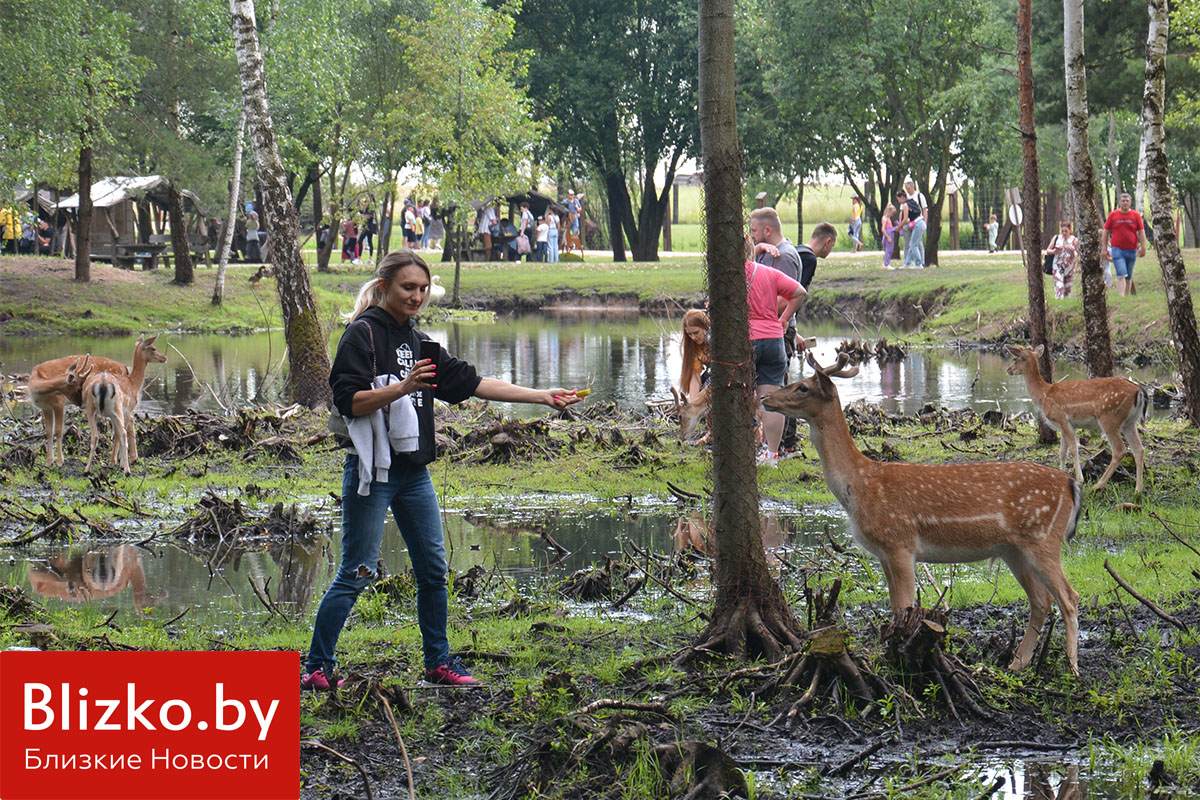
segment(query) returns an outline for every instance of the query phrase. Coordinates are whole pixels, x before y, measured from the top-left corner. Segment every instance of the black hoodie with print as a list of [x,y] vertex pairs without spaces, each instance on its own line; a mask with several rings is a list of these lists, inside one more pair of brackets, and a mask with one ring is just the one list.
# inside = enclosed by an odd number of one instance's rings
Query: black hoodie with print
[[[376,375],[392,374],[403,380],[420,357],[420,341],[431,338],[417,329],[412,318],[400,325],[383,307],[373,306],[348,325],[339,342],[329,379],[335,406],[344,416],[352,416],[352,400],[357,392],[371,389]],[[473,396],[481,380],[473,365],[453,357],[442,347],[436,365],[436,389],[422,390],[413,397],[419,424],[419,442],[417,450],[411,453],[393,454],[393,459],[400,459],[414,465],[424,465],[433,461],[436,455],[432,398],[456,405]]]

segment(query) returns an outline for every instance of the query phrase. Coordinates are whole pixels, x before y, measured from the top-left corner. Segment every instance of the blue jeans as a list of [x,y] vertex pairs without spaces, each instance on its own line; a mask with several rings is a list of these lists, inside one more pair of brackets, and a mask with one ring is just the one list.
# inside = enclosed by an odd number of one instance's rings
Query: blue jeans
[[1116,277],[1123,278],[1132,279],[1132,273],[1137,259],[1138,253],[1138,249],[1122,249],[1110,246],[1110,252]]
[[557,230],[551,230],[548,235],[547,248],[547,252],[548,256],[546,260],[550,262],[559,262],[559,242]]
[[316,615],[313,636],[307,660],[307,670],[325,669],[328,674],[337,663],[335,653],[337,640],[359,594],[375,579],[387,510],[389,506],[408,549],[416,581],[418,622],[422,637],[425,669],[433,669],[447,661],[449,654],[447,631],[448,609],[446,552],[437,497],[426,467],[393,462],[387,483],[372,481],[369,496],[358,496],[358,455],[350,451],[345,458],[342,492],[342,558],[334,580],[323,596]]
[[904,266],[908,266],[911,264],[918,267],[924,267],[924,240],[926,229],[926,223],[923,218],[918,218],[911,230],[910,241],[905,257]]

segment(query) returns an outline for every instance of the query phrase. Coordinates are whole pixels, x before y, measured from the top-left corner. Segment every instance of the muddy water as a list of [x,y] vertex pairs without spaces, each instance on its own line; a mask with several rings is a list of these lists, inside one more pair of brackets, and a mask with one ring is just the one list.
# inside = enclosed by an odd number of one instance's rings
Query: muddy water
[[[314,539],[274,544],[265,550],[231,550],[211,546],[190,548],[156,540],[143,547],[131,544],[36,547],[14,551],[0,566],[0,584],[16,584],[50,606],[89,605],[105,610],[147,611],[164,620],[189,608],[188,619],[220,625],[241,616],[261,617],[263,609],[248,581],[268,587],[271,598],[296,617],[311,613],[335,574],[339,541],[332,512],[326,512],[328,534]],[[626,541],[649,553],[667,554],[686,547],[705,547],[706,527],[700,514],[677,515],[672,507],[644,503],[634,506],[616,500],[612,508],[587,514],[561,510],[578,504],[577,499],[558,496],[484,516],[455,506],[453,497],[446,498],[444,519],[450,567],[459,574],[478,566],[531,593],[578,570],[603,562],[604,557],[620,558]],[[780,508],[766,513],[762,521],[765,548],[774,555],[817,546],[825,525],[841,525],[834,511],[801,514]],[[410,571],[404,541],[389,517],[382,550],[389,571]],[[570,552],[564,557],[546,537]]]
[[[667,396],[680,371],[680,324],[678,318],[649,318],[636,314],[563,312],[555,314],[503,318],[495,324],[432,323],[424,328],[454,354],[477,365],[483,374],[525,385],[594,389],[590,402],[615,402],[624,408],[641,408],[647,399]],[[153,414],[180,413],[188,408],[213,409],[282,399],[285,348],[280,332],[239,336],[204,334],[166,334],[158,346],[169,355],[168,363],[149,367],[145,396],[138,411]],[[997,408],[1010,412],[1031,408],[1022,379],[1005,374],[1006,359],[995,353],[913,348],[902,362],[881,365],[872,360],[863,365],[858,378],[838,383],[843,403],[863,398],[893,412],[912,413],[929,401],[949,407]],[[33,364],[62,355],[85,352],[123,360],[131,358],[132,337],[110,338],[51,337],[35,339],[8,337],[0,341],[0,374],[27,373]],[[816,357],[824,364],[833,360],[836,346],[846,338],[903,340],[903,333],[888,329],[858,328],[830,322],[807,325],[805,335],[817,337]],[[1057,364],[1057,377],[1085,377],[1079,365]],[[543,409],[515,405],[505,410],[514,415],[538,415]],[[1139,381],[1168,377],[1149,368],[1130,375]],[[799,368],[793,365],[792,378],[799,378]],[[16,413],[33,414],[27,406]]]

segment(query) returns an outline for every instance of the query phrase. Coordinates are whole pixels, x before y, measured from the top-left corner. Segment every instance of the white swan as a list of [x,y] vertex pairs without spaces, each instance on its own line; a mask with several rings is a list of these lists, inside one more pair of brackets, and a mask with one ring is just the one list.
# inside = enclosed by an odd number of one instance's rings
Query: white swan
[[439,275],[433,275],[431,278],[431,284],[429,290],[429,295],[431,304],[440,302],[447,290],[441,284],[441,280]]

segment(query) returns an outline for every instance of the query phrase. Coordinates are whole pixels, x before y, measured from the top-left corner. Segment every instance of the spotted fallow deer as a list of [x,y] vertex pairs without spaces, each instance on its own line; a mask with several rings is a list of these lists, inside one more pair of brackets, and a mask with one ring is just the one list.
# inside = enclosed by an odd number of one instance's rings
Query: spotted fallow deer
[[[42,411],[47,441],[47,463],[63,466],[63,424],[67,400],[78,406],[84,406],[82,380],[71,382],[67,377],[69,369],[85,356],[64,356],[41,363],[32,368],[29,384],[29,400]],[[103,372],[128,378],[135,391],[131,391],[132,406],[127,409],[126,430],[130,460],[137,461],[136,434],[133,423],[133,409],[136,405],[144,382],[147,363],[163,363],[168,358],[154,347],[157,336],[146,339],[140,336],[135,345],[132,370],[119,361],[102,357],[88,357],[90,369],[95,373]],[[114,441],[114,455],[117,448]]]
[[1039,413],[1053,429],[1061,433],[1059,468],[1065,469],[1066,452],[1071,449],[1076,480],[1082,483],[1083,477],[1078,451],[1077,427],[1099,428],[1109,443],[1112,453],[1110,464],[1096,485],[1095,490],[1102,490],[1127,453],[1123,438],[1127,439],[1135,461],[1136,477],[1135,493],[1141,494],[1143,487],[1144,449],[1136,426],[1147,418],[1150,398],[1142,387],[1127,379],[1115,377],[1075,380],[1047,383],[1039,372],[1038,361],[1044,350],[1040,344],[1036,349],[1025,346],[1007,347],[1014,359],[1007,369],[1008,374],[1024,376],[1028,392]]
[[1025,591],[1032,607],[1029,622],[1009,668],[1016,671],[1030,664],[1039,634],[1053,601],[1057,601],[1065,623],[1066,651],[1071,672],[1077,674],[1078,596],[1062,572],[1060,546],[1075,534],[1083,493],[1070,475],[1050,467],[1024,462],[1004,462],[933,465],[876,462],[864,456],[854,445],[831,377],[848,378],[857,374],[858,367],[847,368],[848,357],[843,353],[833,367],[822,367],[808,354],[815,375],[766,395],[762,404],[770,410],[807,421],[829,487],[848,515],[850,531],[856,541],[880,561],[887,583],[893,615],[915,604],[915,562],[956,563],[1002,558]]
[[[88,377],[84,384],[83,393],[84,408],[90,429],[90,447],[85,473],[91,473],[99,437],[99,418],[106,418],[110,420],[114,438],[112,462],[116,466],[119,456],[121,469],[128,476],[131,471],[129,465],[129,439],[126,428],[127,424],[126,408],[130,407],[129,396],[133,388],[127,376],[120,376],[103,372],[98,372]],[[136,407],[136,398],[131,405]]]

